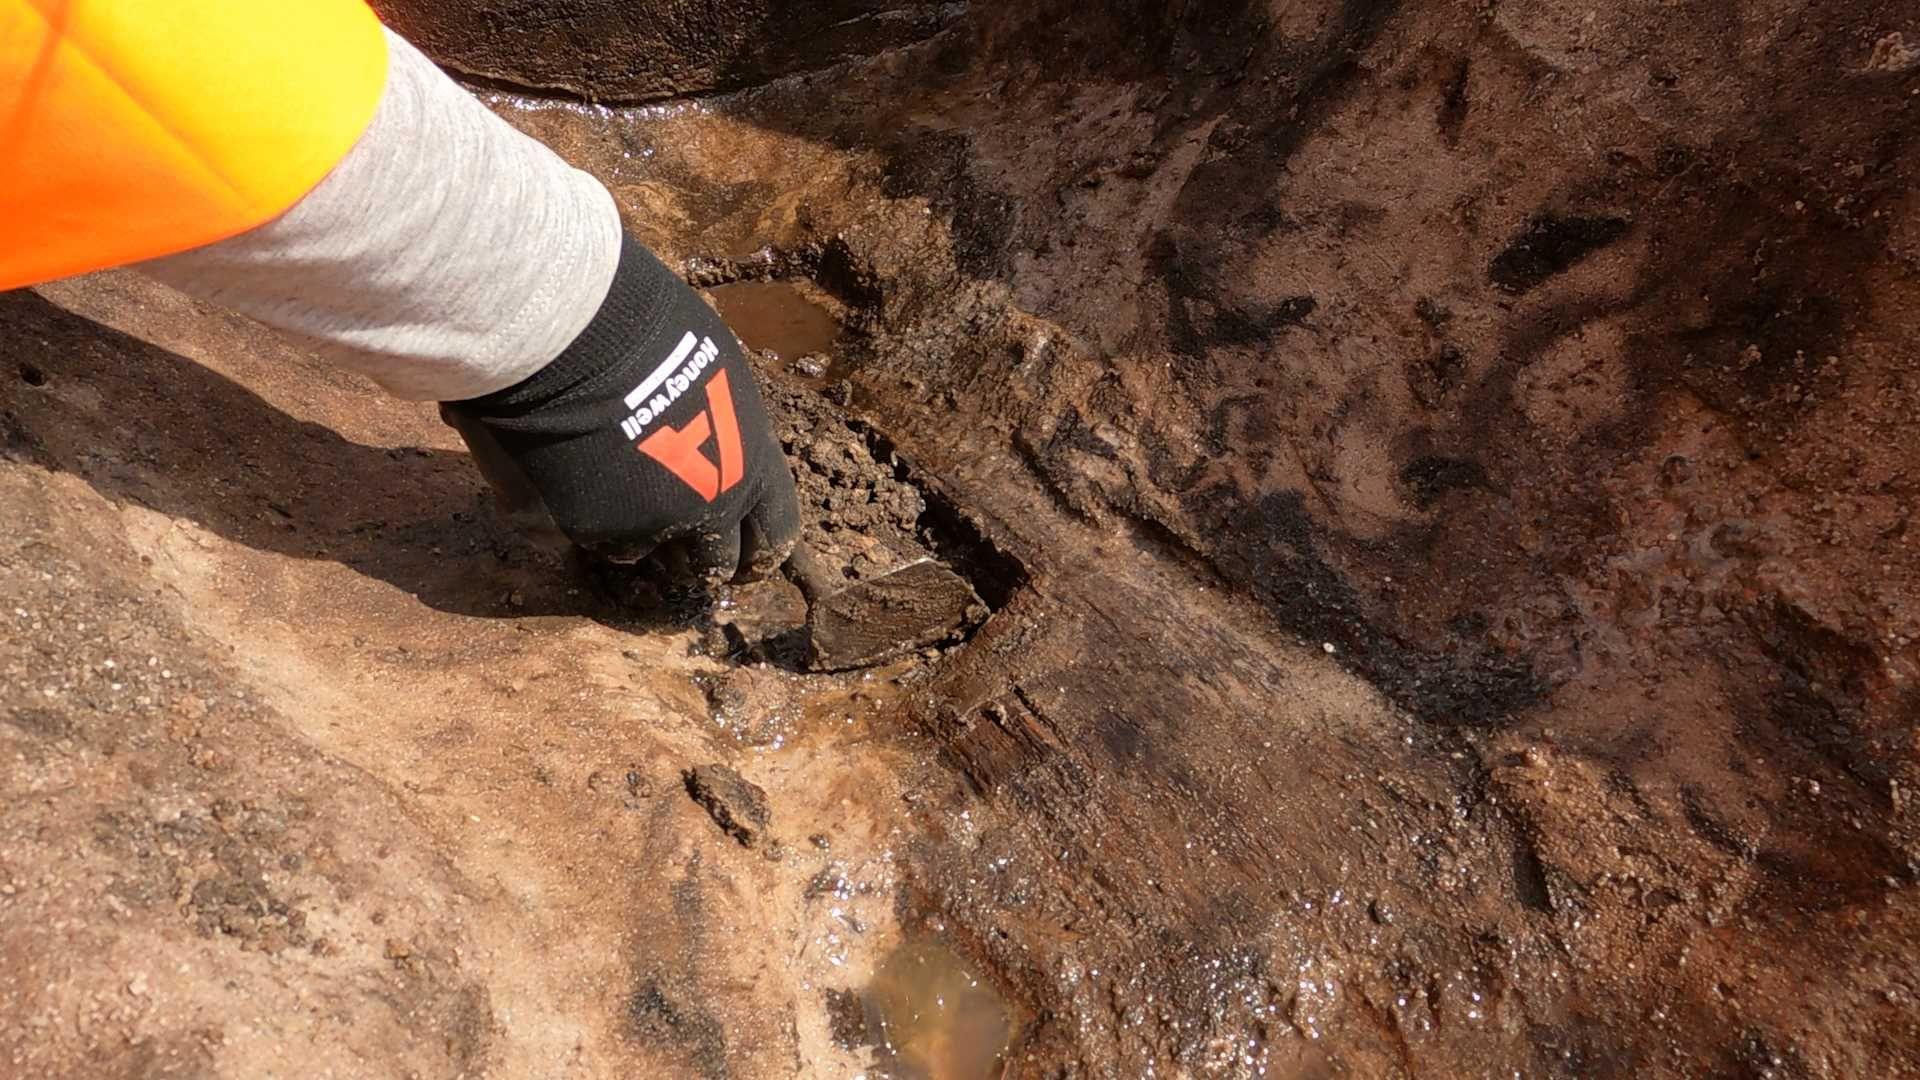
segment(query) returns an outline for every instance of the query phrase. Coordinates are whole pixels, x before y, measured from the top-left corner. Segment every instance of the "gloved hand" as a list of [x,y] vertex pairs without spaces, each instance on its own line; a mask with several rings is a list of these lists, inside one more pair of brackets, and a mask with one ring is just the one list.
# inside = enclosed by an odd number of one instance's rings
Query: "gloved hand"
[[631,563],[653,555],[674,574],[712,584],[765,576],[781,565],[801,529],[794,484],[742,350],[717,314],[641,245],[627,237],[608,296],[586,329],[548,366],[513,387],[483,397],[441,404],[442,417],[458,430],[510,514],[522,520],[544,518],[581,549],[608,562]]

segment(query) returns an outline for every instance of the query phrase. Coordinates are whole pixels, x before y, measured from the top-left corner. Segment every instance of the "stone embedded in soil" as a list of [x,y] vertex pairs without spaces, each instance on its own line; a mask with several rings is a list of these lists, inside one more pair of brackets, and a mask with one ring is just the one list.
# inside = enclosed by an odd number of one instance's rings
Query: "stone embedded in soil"
[[771,822],[771,812],[765,791],[732,769],[720,764],[710,764],[687,770],[683,777],[688,792],[694,801],[704,808],[719,828],[746,848],[754,848],[762,845]]
[[1907,44],[1901,31],[1893,31],[1876,41],[1866,65],[1867,72],[1900,73],[1920,66],[1920,48]]

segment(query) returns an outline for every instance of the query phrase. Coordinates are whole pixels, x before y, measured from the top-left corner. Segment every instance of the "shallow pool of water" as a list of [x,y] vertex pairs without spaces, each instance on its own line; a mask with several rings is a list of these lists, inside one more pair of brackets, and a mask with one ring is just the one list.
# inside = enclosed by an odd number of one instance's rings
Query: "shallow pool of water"
[[863,995],[867,1033],[876,1045],[876,1076],[896,1080],[991,1080],[1000,1076],[1013,1030],[1008,1008],[991,985],[979,977],[957,953],[938,941],[918,940],[901,945],[883,963]]
[[843,326],[827,308],[806,293],[801,286],[788,280],[732,283],[710,290],[719,314],[747,348],[771,351],[788,362],[810,354],[830,353]]

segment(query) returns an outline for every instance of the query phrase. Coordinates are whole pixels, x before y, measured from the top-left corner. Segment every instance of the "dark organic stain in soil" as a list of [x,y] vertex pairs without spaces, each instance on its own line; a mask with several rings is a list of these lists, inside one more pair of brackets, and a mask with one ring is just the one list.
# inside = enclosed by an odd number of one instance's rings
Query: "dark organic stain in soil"
[[75,726],[69,719],[49,710],[31,707],[14,708],[5,721],[27,734],[51,741],[69,737],[75,732]]
[[1274,305],[1256,308],[1230,307],[1221,309],[1214,320],[1211,341],[1222,344],[1252,344],[1264,341],[1280,330],[1300,324],[1317,309],[1317,302],[1312,296],[1286,297]]
[[836,1045],[851,1051],[867,1044],[871,1041],[867,1028],[865,1006],[859,994],[851,990],[829,989],[824,993],[824,1001],[829,1021],[830,1031]]
[[1228,581],[1249,589],[1268,607],[1280,625],[1309,641],[1333,644],[1339,660],[1424,721],[1443,727],[1499,728],[1519,709],[1539,700],[1549,687],[1525,659],[1489,649],[1442,655],[1414,647],[1367,618],[1358,592],[1325,558],[1299,492],[1274,493],[1240,506],[1231,492],[1216,487],[1189,496],[1189,510],[1220,522],[1219,542],[1215,548],[1216,568]]
[[650,1044],[665,1044],[684,1048],[691,1059],[690,1063],[703,1080],[723,1080],[729,1075],[725,1029],[717,1018],[697,1006],[678,1000],[657,981],[648,981],[637,989],[628,1000],[627,1013],[631,1034],[640,1041]]
[[1541,214],[1530,219],[1526,226],[1491,263],[1489,277],[1493,284],[1506,291],[1518,294],[1527,292],[1567,269],[1592,253],[1618,240],[1631,227],[1625,219],[1608,216],[1564,216]]
[[15,412],[0,408],[0,457],[24,459],[35,455],[43,446]]
[[1416,505],[1424,510],[1428,508],[1448,491],[1466,488],[1487,488],[1488,480],[1483,467],[1477,462],[1468,459],[1428,456],[1413,460],[1401,470],[1400,479],[1408,488]]
[[1017,213],[1014,201],[984,185],[968,167],[974,156],[971,137],[951,131],[922,131],[911,136],[911,142],[898,148],[882,179],[882,193],[900,199],[924,194],[936,213],[952,218],[957,266],[968,276],[985,281],[1003,270],[1009,244],[1015,232]]
[[1438,126],[1444,141],[1450,147],[1457,145],[1461,129],[1469,112],[1468,88],[1470,69],[1470,60],[1463,56],[1456,63],[1447,84],[1437,119]]

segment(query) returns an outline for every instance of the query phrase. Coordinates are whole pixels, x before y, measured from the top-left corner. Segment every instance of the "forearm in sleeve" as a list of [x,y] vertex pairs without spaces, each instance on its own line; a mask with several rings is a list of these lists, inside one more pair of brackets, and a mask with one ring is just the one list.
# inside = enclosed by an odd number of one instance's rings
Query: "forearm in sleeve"
[[585,328],[605,299],[618,262],[622,231],[613,200],[602,185],[494,115],[399,36],[388,31],[388,83],[370,125],[353,148],[318,186],[278,219],[229,240],[142,264],[144,272],[191,295],[240,312],[310,344],[319,353],[368,376],[400,398],[461,401],[510,387],[547,365]]

